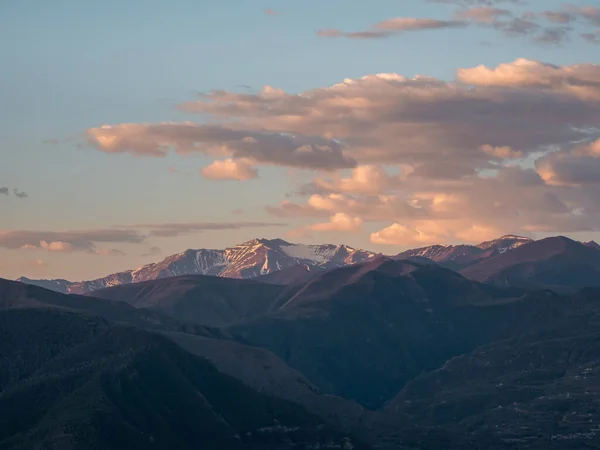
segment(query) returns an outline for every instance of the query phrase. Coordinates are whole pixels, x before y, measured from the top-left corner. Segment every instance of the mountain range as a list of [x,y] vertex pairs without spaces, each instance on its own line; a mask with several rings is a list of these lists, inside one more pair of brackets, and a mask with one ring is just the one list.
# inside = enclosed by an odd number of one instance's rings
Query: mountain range
[[[116,273],[94,280],[75,282],[62,279],[49,280],[41,279],[36,280],[23,277],[16,280],[64,293],[84,294],[109,287],[182,275],[202,274],[230,278],[248,279],[253,278],[273,284],[284,284],[307,279],[324,270],[346,266],[371,260],[382,255],[344,245],[307,245],[290,243],[280,239],[255,239],[224,250],[192,249],[170,256],[159,262],[148,264],[139,268]],[[460,270],[535,241],[528,238],[511,235],[507,235],[495,240],[484,242],[478,245],[436,245],[409,250],[390,257],[397,259],[407,259],[417,262],[428,263],[433,262],[454,270]],[[590,248],[600,249],[599,245],[592,241],[582,244]]]
[[470,250],[452,248],[444,255],[370,256],[367,261],[332,267],[294,265],[249,279],[187,274],[114,286],[80,295],[60,293],[20,282],[0,280],[0,409],[0,449],[168,448],[261,449],[367,448],[389,450],[479,449],[514,450],[596,448],[600,434],[600,378],[600,249],[560,236],[519,244],[522,238],[510,237],[476,247],[471,253],[493,250],[485,257],[457,261],[453,269],[446,265]]
[[50,280],[33,280],[23,277],[16,280],[60,292],[81,294],[113,286],[181,275],[197,274],[233,278],[252,278],[293,267],[301,267],[307,270],[333,268],[366,261],[375,257],[375,253],[355,249],[345,245],[314,245],[292,244],[280,239],[256,239],[222,250],[192,249],[170,256],[159,262],[148,264],[139,268],[109,275],[105,277],[89,281],[73,282],[62,279]]

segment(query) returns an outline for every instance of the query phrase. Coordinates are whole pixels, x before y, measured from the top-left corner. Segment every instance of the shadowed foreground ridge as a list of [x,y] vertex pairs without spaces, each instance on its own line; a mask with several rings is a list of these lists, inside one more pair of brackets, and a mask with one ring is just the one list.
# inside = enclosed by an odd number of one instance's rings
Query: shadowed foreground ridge
[[[2,391],[0,395],[0,409],[11,413],[0,415],[0,446],[4,449],[54,448],[69,449],[146,449],[190,449],[199,447],[210,449],[316,448],[318,444],[353,445],[355,449],[364,447],[334,430],[296,404],[258,393],[233,378],[218,371],[207,361],[189,354],[165,337],[127,326],[111,326],[99,320],[95,321],[65,312],[48,310],[17,310],[0,312],[0,327],[4,338],[2,342]],[[21,364],[21,354],[35,356],[34,363]],[[71,330],[66,336],[54,335],[51,330]],[[50,337],[35,335],[44,332]]]

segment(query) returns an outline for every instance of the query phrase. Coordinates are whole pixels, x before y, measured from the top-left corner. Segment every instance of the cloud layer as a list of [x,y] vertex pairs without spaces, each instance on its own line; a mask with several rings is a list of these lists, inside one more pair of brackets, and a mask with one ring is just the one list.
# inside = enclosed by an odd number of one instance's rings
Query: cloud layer
[[[172,237],[209,231],[229,230],[249,228],[280,227],[286,224],[279,222],[186,222],[177,223],[139,224],[132,226],[124,226],[101,229],[87,230],[50,231],[36,230],[24,230],[0,231],[0,248],[30,250],[40,250],[67,253],[80,251],[98,255],[124,255],[123,251],[115,248],[109,249],[103,247],[108,244],[145,244],[150,237]],[[154,246],[145,254],[149,255],[159,253],[160,249]]]
[[[559,10],[536,10],[522,9],[528,4],[524,1],[512,0],[429,0],[434,3],[443,3],[457,6],[452,18],[443,19],[404,17],[395,17],[376,23],[365,29],[356,31],[343,31],[338,29],[326,28],[317,31],[318,36],[326,38],[373,39],[387,38],[409,32],[440,29],[458,29],[476,26],[495,30],[508,37],[527,37],[538,44],[559,44],[568,40],[573,33],[573,24],[586,27],[591,30],[581,34],[582,38],[591,43],[597,43],[599,31],[592,28],[600,27],[600,9],[592,6],[580,6],[568,5]],[[515,6],[522,7],[515,10]]]
[[[87,130],[88,142],[105,153],[130,153],[137,156],[147,156],[162,157],[173,151],[180,154],[202,153],[217,156],[229,156],[231,161],[242,159],[258,164],[273,164],[290,167],[329,170],[353,167],[357,164],[352,158],[345,156],[341,145],[334,140],[318,136],[239,129],[218,125],[188,123],[130,124],[107,125]],[[265,96],[279,95],[266,91]]]
[[[410,78],[397,74],[374,74],[299,93],[288,93],[270,86],[256,93],[211,92],[180,106],[187,112],[200,114],[224,125],[166,124],[126,124],[92,129],[88,133],[93,144],[103,152],[128,152],[142,156],[160,156],[170,151],[182,153],[199,152],[225,157],[202,169],[207,178],[247,180],[257,176],[255,165],[265,164],[331,171],[314,175],[312,182],[298,186],[293,197],[265,208],[269,214],[282,218],[315,222],[295,229],[296,234],[327,232],[356,232],[379,225],[380,230],[371,234],[372,243],[406,246],[457,240],[478,242],[505,233],[595,231],[600,229],[600,65],[586,64],[563,66],[522,59],[492,67],[481,66],[458,69],[453,82],[420,75]],[[167,236],[200,229],[210,229],[210,224],[155,227],[149,234]],[[485,15],[480,10],[476,17],[484,21],[501,13]],[[567,19],[553,16],[549,20],[562,21]]]
[[0,195],[8,196],[12,193],[16,198],[20,199],[24,199],[28,197],[27,193],[16,188],[13,188],[12,190],[8,187],[4,186],[0,186]]

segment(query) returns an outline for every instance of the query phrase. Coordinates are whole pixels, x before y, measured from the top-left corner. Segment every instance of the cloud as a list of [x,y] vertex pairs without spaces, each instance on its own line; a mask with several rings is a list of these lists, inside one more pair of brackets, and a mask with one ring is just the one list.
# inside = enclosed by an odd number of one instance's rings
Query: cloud
[[290,236],[299,237],[305,236],[311,232],[335,232],[354,233],[360,231],[364,221],[359,217],[353,217],[343,213],[336,213],[329,218],[330,221],[313,224],[293,230],[289,233]]
[[65,252],[84,251],[92,253],[96,253],[98,243],[126,243],[135,244],[143,242],[145,238],[138,230],[108,228],[110,229],[103,229],[79,231],[75,230],[71,231],[31,231],[27,230],[5,231],[0,231],[0,247],[10,249],[41,249],[56,252]]
[[[227,126],[184,124],[126,126],[114,125],[108,129],[108,142],[100,132],[96,144],[104,151],[124,151],[143,154],[199,151],[236,162],[298,167],[296,156],[286,148],[297,148],[301,141],[328,142],[343,160],[354,162],[350,168],[340,164],[304,164],[305,169],[330,168],[331,173],[302,173],[284,201],[266,206],[266,212],[276,217],[309,222],[300,232],[361,229],[358,224],[379,230],[372,239],[379,243],[460,241],[506,233],[600,231],[600,185],[596,180],[598,158],[591,143],[600,139],[600,65],[590,64],[556,65],[545,62],[520,59],[495,66],[468,67],[457,70],[456,79],[448,81],[422,75],[411,77],[391,73],[372,74],[292,94],[270,86],[251,94],[215,90],[181,106],[183,110],[203,115],[203,120]],[[199,224],[136,226],[150,235],[174,236],[211,229],[234,229],[242,224]],[[268,147],[273,140],[284,142],[283,150]]]
[[583,7],[575,5],[567,5],[566,10],[573,15],[574,15],[588,24],[594,26],[600,27],[600,8],[595,7],[591,6],[587,6]]
[[[130,153],[137,156],[149,156],[160,157],[165,156],[171,151],[184,155],[197,152],[214,155],[227,155],[234,159],[244,159],[256,164],[273,164],[291,167],[328,170],[355,167],[356,161],[344,154],[342,146],[336,141],[318,136],[237,129],[216,125],[204,125],[187,122],[185,123],[133,124],[105,125],[101,127],[89,129],[87,133],[90,144],[105,153]],[[280,95],[267,90],[262,93],[267,97]],[[183,105],[184,109],[193,110],[193,105]]]
[[568,66],[560,66],[521,58],[507,64],[501,64],[493,69],[482,65],[474,68],[457,70],[457,76],[460,81],[476,86],[495,87],[530,88],[536,88],[550,92],[554,92],[554,98],[559,99],[561,93],[567,93],[575,97],[579,97],[583,100],[595,101],[600,100],[600,65],[586,63]]
[[75,250],[75,246],[67,242],[59,241],[54,241],[48,242],[44,240],[40,240],[39,247],[45,250],[56,252],[71,252]]
[[227,159],[225,160],[215,161],[210,165],[202,169],[201,174],[202,172],[203,177],[214,180],[237,180],[239,181],[253,179],[258,177],[258,171],[246,162],[239,160]]
[[[115,248],[109,249],[105,248],[104,244],[144,244],[149,236],[160,237],[174,237],[207,231],[231,230],[248,228],[281,227],[286,223],[274,222],[180,222],[169,223],[141,224],[92,230],[46,231],[19,230],[5,231],[0,230],[0,248],[30,250],[41,250],[68,253],[80,251],[100,255],[124,255],[123,251]],[[158,247],[152,247],[151,252],[155,251]]]
[[592,44],[600,45],[600,30],[595,31],[597,32],[591,33],[582,33],[581,35],[583,39]]
[[499,147],[493,147],[490,145],[481,145],[481,150],[487,154],[499,160],[514,159],[519,159],[523,157],[523,152],[513,150],[512,148],[507,146]]
[[341,177],[336,174],[333,178],[327,179],[316,179],[310,186],[306,186],[307,189],[322,190],[331,192],[352,193],[378,195],[393,187],[398,181],[398,177],[390,176],[382,166],[378,165],[360,165],[353,169],[349,177]]
[[271,16],[278,16],[279,14],[279,13],[270,8],[266,8],[264,11],[265,14]]
[[[479,0],[429,0],[436,3],[447,3],[458,7],[451,19],[412,18],[408,17],[392,18],[379,22],[364,30],[349,32],[331,28],[325,28],[317,31],[317,35],[326,38],[373,39],[388,38],[405,32],[438,29],[457,29],[473,26],[485,27],[496,30],[508,37],[530,37],[532,42],[540,44],[558,44],[568,40],[572,28],[566,25],[579,18],[589,24],[593,24],[600,19],[600,10],[593,7],[572,7],[568,10],[552,11],[529,11],[521,12],[510,9],[496,7],[500,5],[522,5],[526,3],[519,1]],[[548,22],[563,25],[559,27],[547,27]]]
[[453,240],[458,240],[464,242],[476,243],[497,238],[501,232],[498,228],[491,226],[467,223],[463,221],[458,220],[449,222],[427,221],[419,222],[416,227],[411,227],[396,223],[371,234],[370,239],[372,243],[377,244],[400,246],[425,246]]
[[160,255],[162,252],[161,248],[160,248],[157,246],[153,246],[149,248],[148,251],[140,255],[140,256],[144,257],[155,256]]
[[[285,217],[327,217],[332,214],[343,213],[350,217],[360,217],[364,223],[387,224],[372,236],[372,242],[379,244],[415,246],[421,244],[462,241],[475,242],[506,233],[522,233],[532,231],[556,232],[577,231],[592,231],[600,229],[600,189],[590,189],[589,183],[584,190],[582,186],[546,184],[543,172],[514,166],[499,166],[495,173],[461,180],[429,180],[407,177],[393,194],[379,197],[335,194],[312,195],[305,203],[287,201],[269,209],[270,213]],[[577,211],[585,211],[578,215]]]
[[544,30],[534,38],[535,41],[542,44],[560,44],[568,39],[568,33],[571,29],[567,27],[563,27],[561,28],[549,28]]
[[42,267],[46,266],[46,262],[44,260],[40,259],[37,259],[33,261],[32,264],[34,267]]
[[14,190],[13,188],[13,193],[17,198],[21,199],[28,198],[28,194],[26,192],[20,191],[19,190],[15,188]]
[[28,194],[25,192],[17,190],[19,189],[13,188],[12,190],[8,187],[0,187],[0,195],[4,195],[9,196],[12,191],[13,195],[19,199],[24,199],[28,197]]
[[510,11],[505,9],[501,9],[489,6],[480,6],[461,10],[456,13],[456,17],[463,20],[467,20],[486,24],[493,23],[500,18],[513,15]]
[[484,5],[491,6],[497,4],[520,4],[525,2],[522,0],[427,0],[428,2],[433,3],[437,3],[450,4],[462,6]]
[[448,82],[425,76],[409,78],[396,74],[375,74],[356,79],[347,79],[335,85],[294,94],[278,91],[277,96],[265,91],[253,94],[240,94],[218,91],[186,104],[186,110],[210,115],[217,119],[235,120],[247,127],[277,133],[320,135],[344,144],[344,155],[365,165],[377,165],[395,163],[409,165],[422,172],[428,171],[433,161],[448,160],[464,174],[491,167],[492,156],[481,151],[482,146],[507,147],[526,156],[552,146],[568,145],[586,135],[583,130],[596,128],[600,120],[600,66],[591,64],[560,66],[522,59],[492,68],[482,66],[457,70],[458,82]]
[[445,237],[437,234],[405,226],[394,222],[393,224],[377,232],[371,233],[370,238],[371,242],[375,244],[394,245],[406,246],[415,245],[423,245],[423,246],[440,242],[444,242]]
[[234,222],[230,223],[208,222],[199,222],[191,223],[174,223],[152,224],[143,224],[137,225],[134,227],[149,230],[149,235],[159,237],[173,237],[206,231],[231,230],[249,228],[276,227],[281,227],[287,225],[283,223],[263,222]]
[[399,17],[393,18],[374,24],[370,29],[356,32],[345,32],[334,29],[324,29],[316,31],[318,36],[328,38],[335,38],[342,37],[354,39],[369,39],[386,38],[394,35],[412,31],[452,28],[460,28],[466,26],[466,22],[459,20],[441,20],[422,18]]
[[394,217],[414,218],[421,217],[427,213],[423,208],[409,204],[406,199],[396,195],[377,195],[357,196],[335,193],[315,194],[309,197],[305,204],[285,201],[276,206],[267,206],[266,211],[274,216],[288,218],[311,217],[317,218],[328,217],[338,213],[343,213],[351,217],[360,217],[365,220],[372,221],[384,221]]
[[600,139],[587,144],[576,146],[572,148],[560,151],[552,152],[537,160],[536,165],[538,171],[545,182],[552,185],[581,186],[600,184]]
[[553,23],[562,24],[570,23],[575,19],[574,15],[568,12],[562,11],[545,11],[541,13],[544,18]]
[[535,32],[540,30],[541,26],[536,22],[527,16],[523,17],[516,17],[505,20],[496,20],[491,23],[492,27],[509,37],[518,37],[531,35]]

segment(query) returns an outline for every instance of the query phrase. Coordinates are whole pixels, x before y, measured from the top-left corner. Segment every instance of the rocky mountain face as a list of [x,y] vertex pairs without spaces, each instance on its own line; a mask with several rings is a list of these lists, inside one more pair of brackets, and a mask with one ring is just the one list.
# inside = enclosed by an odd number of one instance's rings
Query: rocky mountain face
[[444,266],[453,269],[460,269],[515,248],[533,242],[533,240],[523,237],[511,235],[507,235],[498,239],[484,242],[478,245],[436,245],[409,250],[396,255],[395,259],[406,259],[418,257],[423,258],[427,258]]
[[293,244],[280,239],[255,239],[224,250],[190,249],[178,254],[170,256],[157,263],[152,263],[136,269],[109,275],[105,277],[89,281],[71,282],[64,280],[32,280],[24,277],[17,280],[60,292],[82,294],[109,287],[182,275],[196,274],[245,279],[260,276],[296,266],[301,266],[308,270],[334,268],[367,261],[376,256],[373,252],[355,249],[344,245],[315,245]]

